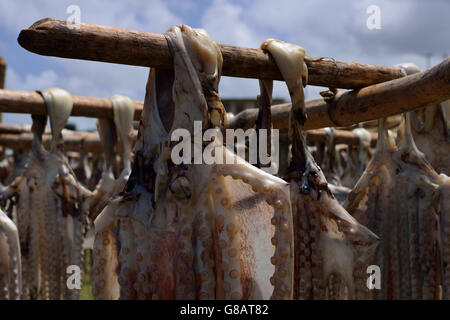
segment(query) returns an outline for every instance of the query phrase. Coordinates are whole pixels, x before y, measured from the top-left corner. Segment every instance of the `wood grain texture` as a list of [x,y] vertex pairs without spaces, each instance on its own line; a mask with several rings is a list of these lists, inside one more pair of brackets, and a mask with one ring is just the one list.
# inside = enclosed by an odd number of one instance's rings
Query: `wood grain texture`
[[[326,102],[322,97],[306,101],[308,119],[304,126],[305,130],[327,127],[342,127],[365,121],[373,120],[409,111],[450,99],[450,58],[447,58],[440,64],[430,69],[401,78],[363,88],[358,90],[342,91],[337,94],[334,100]],[[0,89],[0,112],[6,112],[36,114],[46,114],[47,112],[43,98],[37,92],[17,91]],[[111,100],[104,98],[73,96],[73,103],[72,116],[80,116],[98,118],[112,118],[113,114]],[[229,120],[229,128],[238,128],[247,129],[253,127],[257,117],[258,109],[252,108],[243,111]],[[291,104],[272,105],[272,119],[274,128],[282,129],[288,127]],[[135,101],[135,119],[139,120],[143,106],[142,102]]]
[[[97,134],[95,133],[86,133],[78,135],[64,135],[64,151],[81,152],[86,152],[99,153],[103,152],[103,147]],[[22,133],[20,134],[0,134],[0,145],[8,148],[15,149],[22,149],[26,150],[31,149],[32,145],[33,135],[30,133]],[[50,147],[51,135],[43,135],[43,142],[45,147],[48,148]]]
[[[99,153],[103,152],[103,146],[97,133],[82,131],[70,131],[70,133],[63,133],[64,145],[65,151],[82,152],[88,152]],[[0,124],[0,146],[4,146],[13,149],[31,149],[33,136],[31,132],[31,127]],[[341,130],[335,130],[335,144],[359,145],[359,141],[358,136],[351,131]],[[321,143],[325,143],[327,138],[326,130],[320,129],[306,130],[306,136],[308,144]],[[50,147],[51,132],[46,130],[43,135],[43,142],[46,147]],[[373,147],[377,144],[377,133],[371,133],[372,138],[371,143]],[[280,140],[287,140],[287,133],[283,132],[280,135]],[[136,142],[137,134],[136,129],[133,133],[133,138]]]
[[[304,126],[304,130],[328,127],[345,127],[360,122],[383,118],[439,103],[450,98],[450,57],[439,64],[427,70],[397,79],[373,85],[357,90],[340,91],[333,100],[327,102],[322,97],[306,101],[307,114],[308,118]],[[257,118],[258,108],[244,110],[229,121],[228,128],[252,128]],[[272,119],[274,128],[288,128],[291,104],[281,104],[272,107]]]
[[[18,38],[19,44],[24,48],[35,53],[48,56],[96,61],[168,69],[172,68],[172,58],[164,35],[85,23],[81,23],[78,29],[69,27],[65,21],[51,18],[47,18],[38,21],[28,28],[21,31]],[[343,62],[327,58],[319,60],[315,59],[307,59],[306,63],[309,71],[309,84],[314,85],[337,88],[358,88],[402,77],[403,74],[399,68],[378,66],[364,64]],[[223,44],[219,44],[223,57],[223,66],[222,75],[234,77],[282,80],[281,75],[272,57],[260,49],[240,47]]]
[[[0,90],[0,112],[22,113],[43,115],[47,114],[45,103],[41,95],[35,92],[8,90]],[[111,100],[106,98],[87,97],[77,96],[72,96],[73,102],[73,106],[71,116],[80,116],[96,118],[113,118],[113,112]],[[139,121],[143,106],[143,102],[134,101],[135,111],[134,119]]]

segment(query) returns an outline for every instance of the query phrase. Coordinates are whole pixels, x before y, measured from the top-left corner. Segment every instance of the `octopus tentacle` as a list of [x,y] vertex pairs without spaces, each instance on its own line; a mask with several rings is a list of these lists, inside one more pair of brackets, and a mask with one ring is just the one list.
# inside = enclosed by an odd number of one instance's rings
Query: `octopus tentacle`
[[237,300],[241,299],[243,295],[243,291],[240,280],[241,276],[239,257],[241,256],[240,245],[240,230],[237,214],[232,208],[230,192],[225,182],[223,177],[218,176],[213,179],[213,183],[218,186],[215,191],[216,195],[214,198],[214,207],[217,213],[216,222],[216,226],[219,231],[218,238],[221,255],[221,268],[223,272],[223,283],[222,287],[224,292],[223,298],[228,300],[230,299]]
[[93,268],[94,272],[93,291],[94,298],[98,300],[115,300],[119,298],[120,294],[120,290],[118,280],[117,269],[118,262],[116,242],[115,241],[114,230],[117,226],[117,222],[104,228],[100,231],[97,231],[94,242],[94,254],[95,256]]
[[[3,287],[0,287],[0,298],[19,300],[21,296],[22,283],[21,274],[21,260],[20,245],[17,227],[6,215],[4,212],[0,211],[0,237],[4,236],[7,247],[7,252],[0,252],[0,258],[3,259],[7,255],[8,266],[4,270],[0,270],[0,278],[4,279],[0,284]],[[0,268],[4,267],[0,262]],[[0,250],[3,250],[2,246],[0,246]],[[4,239],[0,239],[1,242]]]
[[[199,285],[197,290],[199,299],[203,300],[216,298],[216,284],[221,281],[216,281],[215,275],[214,240],[214,236],[212,232],[215,228],[216,219],[214,217],[211,211],[213,204],[212,195],[209,193],[203,193],[202,197],[199,201],[204,204],[204,208],[209,208],[210,210],[201,209],[194,221],[194,226],[198,226],[197,231],[198,232],[195,249],[195,268],[197,271],[197,276]],[[220,188],[219,186],[216,190]]]
[[118,280],[120,287],[120,299],[128,300],[132,300],[136,299],[136,292],[134,288],[137,272],[136,267],[136,255],[133,249],[136,245],[134,233],[134,225],[132,219],[121,219],[119,227],[119,237],[120,245],[119,258],[120,268]]

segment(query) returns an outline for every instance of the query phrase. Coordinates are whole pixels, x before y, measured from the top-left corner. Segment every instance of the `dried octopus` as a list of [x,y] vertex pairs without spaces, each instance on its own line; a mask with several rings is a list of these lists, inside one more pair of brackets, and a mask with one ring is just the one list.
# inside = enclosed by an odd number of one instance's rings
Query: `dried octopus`
[[[293,234],[288,183],[251,165],[226,148],[219,137],[226,124],[226,114],[218,94],[218,87],[222,64],[221,52],[205,31],[181,25],[169,29],[165,35],[174,61],[174,70],[151,69],[147,84],[145,101],[135,151],[134,165],[126,189],[110,202],[95,221],[96,236],[94,246],[94,298],[99,299],[291,299],[293,294]],[[194,149],[194,164],[172,162],[171,157],[179,145],[170,140],[176,129],[184,129],[184,133],[194,137],[183,140],[186,147]],[[208,154],[217,161],[209,164],[195,156],[195,150]],[[211,135],[204,141],[195,137],[204,133]],[[223,164],[225,159],[232,160],[234,164]],[[192,161],[192,154],[182,154]],[[198,127],[193,121],[202,121]]]
[[[450,177],[450,99],[437,104],[428,106],[411,112],[411,124],[413,137],[417,147],[421,151],[425,154],[427,160],[438,173],[443,173]],[[420,72],[420,70],[415,64],[409,63],[404,63],[397,66],[404,70],[404,73],[407,75]]]
[[341,161],[341,157],[336,147],[335,138],[335,128],[324,128],[326,135],[326,143],[316,144],[317,157],[315,158],[320,165],[320,167],[324,173],[326,179],[328,183],[328,187],[332,193],[342,205],[351,191],[352,190],[343,185],[341,178],[344,171]]
[[307,117],[304,99],[303,87],[307,81],[307,68],[304,62],[305,50],[295,45],[271,39],[264,42],[261,48],[270,52],[282,74],[290,93],[292,104],[290,119],[289,135],[292,145],[292,156],[287,178],[290,184],[290,197],[293,215],[295,263],[294,270],[294,299],[332,299],[349,297],[354,298],[361,296],[360,291],[366,288],[366,282],[358,281],[360,274],[364,274],[377,244],[377,236],[360,224],[344,210],[332,194],[322,171],[315,162],[306,145],[306,141],[301,129]]
[[21,258],[19,238],[17,228],[13,221],[2,211],[0,209],[0,300],[16,300],[20,299],[22,281],[21,280]]
[[357,147],[348,146],[348,151],[346,159],[346,165],[341,180],[343,185],[349,188],[353,188],[363,173],[367,165],[369,158],[370,153],[371,137],[370,132],[363,128],[356,128],[351,131],[356,134],[358,138],[359,142]]
[[449,299],[449,247],[449,221],[450,207],[448,202],[449,178],[443,174],[437,174],[416,146],[412,135],[409,114],[407,114],[403,129],[398,131],[397,146],[389,136],[384,119],[379,121],[379,130],[376,150],[366,170],[348,198],[346,205],[347,210],[357,219],[379,234],[383,239],[372,262],[381,268],[381,289],[366,293],[366,298],[385,299]]
[[[131,165],[133,134],[133,129],[134,107],[132,100],[128,97],[116,94],[110,98],[113,108],[113,119],[98,119],[97,126],[101,142],[104,147],[104,163],[100,180],[95,190],[89,200],[89,209],[91,218],[95,218],[101,211],[112,197],[123,190],[131,172]],[[116,178],[114,174],[114,170],[117,165],[116,157],[116,153],[120,154],[121,168],[119,176]]]
[[81,265],[82,259],[82,245],[86,216],[83,211],[82,204],[86,195],[78,192],[70,193],[69,188],[65,181],[77,182],[62,152],[62,137],[61,132],[71,112],[72,106],[72,99],[69,93],[61,89],[49,89],[41,93],[45,101],[50,118],[52,134],[51,146],[48,152],[42,144],[42,135],[45,129],[47,116],[33,115],[33,123],[32,130],[34,135],[32,148],[25,171],[8,186],[2,193],[2,197],[13,199],[22,252],[23,282],[22,298],[60,299],[63,295],[65,299],[78,299],[79,290],[68,290],[66,286],[66,266],[71,265]]

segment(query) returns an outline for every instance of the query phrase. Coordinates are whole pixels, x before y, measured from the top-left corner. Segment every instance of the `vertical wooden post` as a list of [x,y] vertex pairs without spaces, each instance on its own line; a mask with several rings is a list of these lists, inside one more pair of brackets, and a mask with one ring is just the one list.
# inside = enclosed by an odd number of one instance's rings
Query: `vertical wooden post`
[[[1,57],[0,58],[0,89],[4,89],[5,84],[6,72],[6,64],[5,60]],[[0,155],[3,155],[4,149],[3,147],[0,147]],[[0,123],[4,122],[3,121],[2,113],[0,113]]]
[[[1,57],[0,58],[0,89],[4,89],[5,84],[6,72],[6,64],[5,60]],[[0,123],[2,123],[2,113],[0,113]]]

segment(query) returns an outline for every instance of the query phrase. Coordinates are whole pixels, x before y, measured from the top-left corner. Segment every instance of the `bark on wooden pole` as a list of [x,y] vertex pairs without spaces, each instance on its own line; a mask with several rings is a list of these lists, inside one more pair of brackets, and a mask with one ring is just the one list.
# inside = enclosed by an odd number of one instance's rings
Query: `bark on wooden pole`
[[3,89],[5,85],[6,69],[6,64],[5,60],[1,57],[0,58],[0,89]]
[[[64,147],[64,151],[102,153],[103,151],[103,146],[97,133],[90,132],[74,131],[69,134],[63,133]],[[22,126],[9,126],[5,127],[0,125],[0,145],[12,149],[31,149],[33,136],[31,132]],[[334,140],[336,144],[359,145],[359,139],[357,135],[350,131],[340,130],[336,130]],[[306,131],[306,136],[308,144],[312,145],[315,143],[325,143],[327,138],[326,130],[320,129]],[[43,143],[48,149],[50,146],[51,136],[50,132],[46,132],[43,136]],[[377,141],[377,133],[371,133],[371,145],[374,147]],[[133,133],[135,142],[138,135],[136,131]],[[284,139],[282,134],[279,139]]]
[[[440,64],[430,69],[401,78],[363,88],[358,90],[344,91],[339,92],[333,101],[325,101],[322,97],[306,101],[308,119],[304,125],[304,130],[328,127],[342,127],[361,122],[382,118],[409,111],[450,99],[450,58],[447,58]],[[8,112],[38,114],[46,114],[47,112],[43,98],[38,94],[34,92],[6,90],[0,90],[0,112]],[[111,100],[104,98],[72,96],[74,104],[71,116],[81,116],[99,118],[112,118],[113,114]],[[255,108],[245,110],[229,120],[229,128],[240,128],[247,129],[254,126],[259,111]],[[272,107],[272,119],[274,127],[279,129],[288,128],[290,104],[280,104]],[[135,120],[139,119],[143,106],[142,102],[135,101]]]
[[[450,99],[450,57],[439,64],[427,70],[397,79],[369,86],[358,90],[340,91],[333,100],[329,101],[319,98],[306,101],[308,119],[304,126],[304,130],[327,127],[344,127],[355,123],[382,118],[438,103]],[[258,110],[254,108],[245,110],[229,120],[229,128],[249,128],[254,126],[257,116]],[[288,128],[291,104],[281,104],[272,107],[272,119],[274,128]]]
[[[106,62],[138,66],[143,66],[167,69],[172,69],[172,58],[165,37],[161,34],[152,33],[84,23],[80,24],[79,28],[70,28],[65,20],[47,18],[38,21],[28,28],[21,31],[18,38],[19,44],[24,48],[35,53],[48,56]],[[327,58],[316,61],[306,61],[309,72],[308,84],[337,88],[358,88],[402,77],[403,74],[399,68],[378,66],[363,64],[343,62]],[[223,57],[223,66],[222,75],[235,77],[248,78],[282,80],[281,74],[271,56],[259,49],[239,47],[219,44]]]
[[[0,58],[0,89],[2,89],[5,87],[6,69],[6,64],[5,60],[1,57]],[[0,113],[0,124],[2,121],[2,113]]]
[[[8,90],[0,90],[0,112],[24,113],[31,114],[39,114],[43,115],[47,114],[47,111],[45,103],[41,95],[35,92]],[[113,118],[113,112],[111,100],[106,98],[87,97],[77,96],[72,96],[73,102],[73,107],[71,116],[80,116],[96,118]],[[135,120],[139,120],[144,103],[135,101],[134,103],[135,111]]]
[[[97,134],[93,133],[86,133],[83,135],[63,135],[64,139],[64,151],[82,152],[86,152],[99,153],[103,152],[103,147]],[[33,135],[30,133],[23,133],[19,134],[0,134],[0,145],[13,149],[31,149],[32,145]],[[50,147],[51,135],[43,135],[43,142],[45,147],[48,148]]]
[[[342,130],[335,130],[334,144],[359,145],[359,140],[358,136],[354,133],[350,131]],[[316,143],[326,143],[327,139],[327,133],[322,129],[314,129],[306,131],[306,140],[309,145]],[[374,147],[376,146],[378,134],[374,132],[371,132],[371,146]]]
[[[339,92],[333,101],[325,101],[322,97],[306,101],[308,119],[304,125],[304,130],[328,127],[338,127],[347,126],[352,124],[381,118],[409,111],[450,99],[450,58],[447,58],[440,64],[430,69],[398,79],[374,85],[357,90]],[[44,101],[41,95],[35,92],[4,90],[0,90],[0,112],[7,112],[37,114],[46,114],[47,112]],[[111,100],[103,98],[73,96],[74,105],[71,115],[99,118],[112,118],[113,114]],[[229,120],[229,128],[241,128],[246,129],[254,126],[258,110],[254,108],[245,110]],[[274,128],[282,129],[288,127],[290,104],[280,104],[272,107],[272,117]],[[143,106],[142,102],[135,101],[135,120],[139,119]]]

